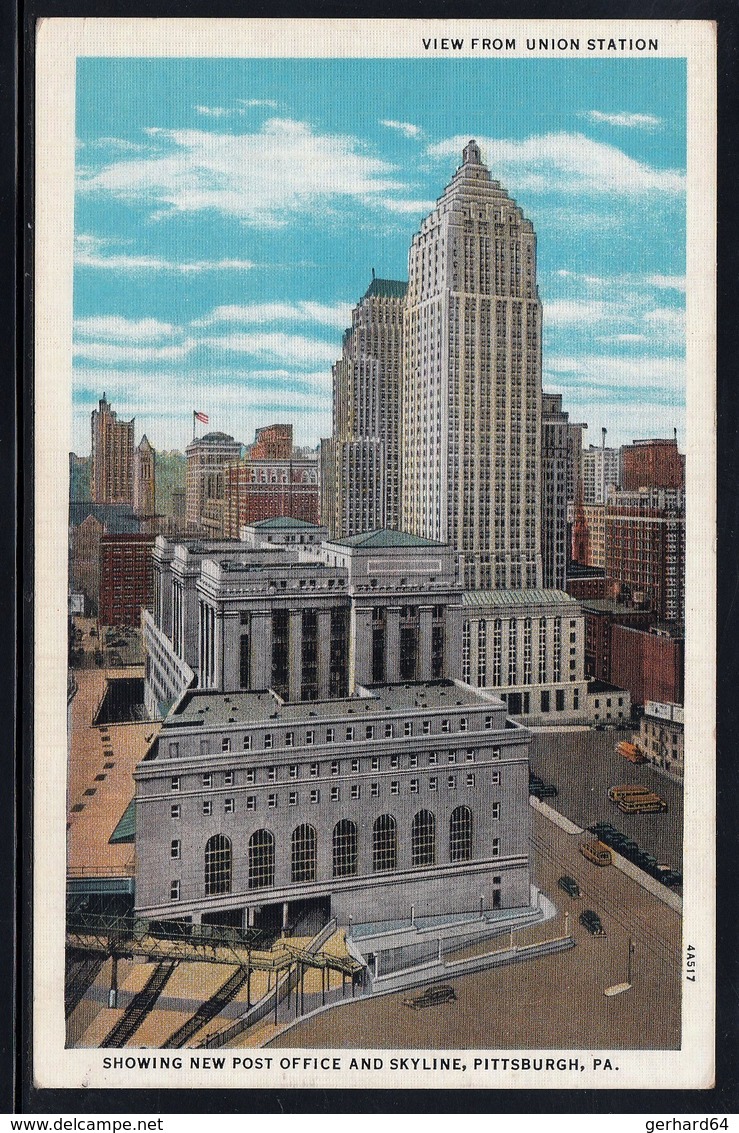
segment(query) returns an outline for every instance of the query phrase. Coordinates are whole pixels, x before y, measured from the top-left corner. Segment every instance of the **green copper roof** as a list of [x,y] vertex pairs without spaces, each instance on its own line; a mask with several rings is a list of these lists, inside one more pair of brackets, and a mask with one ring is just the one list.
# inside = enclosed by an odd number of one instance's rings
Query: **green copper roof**
[[540,605],[556,603],[561,604],[580,605],[575,599],[560,589],[545,589],[538,588],[534,589],[507,590],[509,589],[468,591],[463,593],[462,598],[463,606],[482,606],[501,607]]
[[403,281],[373,278],[363,298],[373,297],[402,299],[405,295],[407,290],[407,282]]
[[339,545],[355,547],[383,548],[398,547],[439,547],[445,545],[435,541],[416,536],[406,532],[387,529],[379,529],[359,534],[335,541]]
[[135,799],[132,798],[126,809],[115,828],[109,839],[109,844],[132,843],[135,837]]
[[280,516],[257,521],[252,526],[256,528],[263,529],[277,529],[317,527],[317,525],[305,520],[300,520],[287,516]]

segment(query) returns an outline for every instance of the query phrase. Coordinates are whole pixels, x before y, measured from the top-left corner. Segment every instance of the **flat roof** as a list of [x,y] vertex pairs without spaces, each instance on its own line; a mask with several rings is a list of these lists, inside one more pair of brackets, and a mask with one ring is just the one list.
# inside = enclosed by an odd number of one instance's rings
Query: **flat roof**
[[557,604],[580,605],[581,600],[574,598],[563,590],[555,589],[532,588],[528,589],[511,590],[507,589],[465,591],[462,595],[462,604],[466,606],[488,606],[501,608],[511,606],[524,606],[548,604]]
[[281,516],[260,520],[243,526],[250,528],[254,528],[262,530],[267,529],[310,528],[320,530],[321,526],[309,521],[301,520],[287,516]]
[[246,692],[220,693],[192,691],[185,696],[179,706],[163,723],[163,730],[174,729],[179,726],[207,724],[208,728],[219,727],[231,723],[266,725],[272,722],[276,724],[305,723],[357,717],[373,716],[386,711],[401,712],[420,711],[444,708],[504,708],[489,696],[482,696],[474,690],[446,681],[432,681],[376,686],[371,687],[369,696],[357,696],[319,701],[305,701],[281,704],[278,698],[268,690]]
[[424,538],[402,531],[387,529],[378,529],[361,533],[342,539],[331,540],[329,541],[341,546],[356,547],[381,548],[403,547],[407,548],[420,547],[447,547],[447,544]]

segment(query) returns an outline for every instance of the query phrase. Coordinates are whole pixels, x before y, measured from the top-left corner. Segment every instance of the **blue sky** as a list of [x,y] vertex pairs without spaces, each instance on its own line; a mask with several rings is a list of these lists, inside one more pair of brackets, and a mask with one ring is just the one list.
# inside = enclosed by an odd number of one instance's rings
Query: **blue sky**
[[74,307],[73,448],[89,453],[89,413],[104,390],[120,415],[137,418],[136,441],[144,430],[156,448],[184,448],[192,435],[192,409],[208,412],[211,425],[249,443],[255,427],[279,420],[294,422],[296,443],[313,444],[331,432],[331,369],[353,306],[368,287],[373,267],[381,277],[406,279],[410,239],[454,173],[467,138],[477,137],[486,165],[533,222],[538,235],[538,280],[544,308],[544,388],[561,392],[572,420],[588,422],[587,442],[599,443],[602,425],[613,445],[641,436],[684,434],[685,145],[685,62],[667,59],[419,59],[415,60],[83,59],[78,60]]

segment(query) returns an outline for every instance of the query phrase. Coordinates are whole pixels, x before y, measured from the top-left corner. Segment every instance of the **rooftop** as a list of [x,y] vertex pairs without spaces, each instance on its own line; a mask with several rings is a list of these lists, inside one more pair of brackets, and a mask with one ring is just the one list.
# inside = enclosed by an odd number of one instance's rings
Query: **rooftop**
[[357,534],[343,539],[330,541],[341,546],[376,548],[409,547],[445,547],[446,545],[433,540],[423,538],[406,532],[387,529],[376,529],[371,531]]
[[303,520],[296,519],[287,515],[259,520],[247,526],[263,530],[268,529],[313,528],[318,529],[319,525]]
[[572,597],[562,590],[554,589],[532,588],[533,589],[510,590],[506,589],[465,591],[462,596],[462,603],[466,606],[488,606],[502,608],[513,606],[524,606],[551,604],[557,604],[580,605],[580,601]]
[[382,298],[395,298],[400,299],[405,296],[407,289],[407,281],[402,281],[385,279],[373,278],[363,298],[377,297]]
[[269,690],[226,694],[194,691],[187,694],[174,712],[164,721],[163,730],[207,724],[208,728],[219,727],[232,723],[259,725],[300,723],[310,725],[311,721],[348,720],[374,717],[384,712],[409,712],[449,708],[504,708],[502,702],[450,681],[432,681],[373,686],[367,695],[318,701],[283,703]]

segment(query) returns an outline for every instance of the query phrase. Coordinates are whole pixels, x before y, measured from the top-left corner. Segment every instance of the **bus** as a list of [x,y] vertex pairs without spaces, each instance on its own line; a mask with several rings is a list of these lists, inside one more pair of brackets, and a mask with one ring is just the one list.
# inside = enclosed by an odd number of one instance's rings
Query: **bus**
[[637,764],[648,762],[645,756],[635,744],[627,741],[621,741],[616,746],[616,751],[632,763]]

